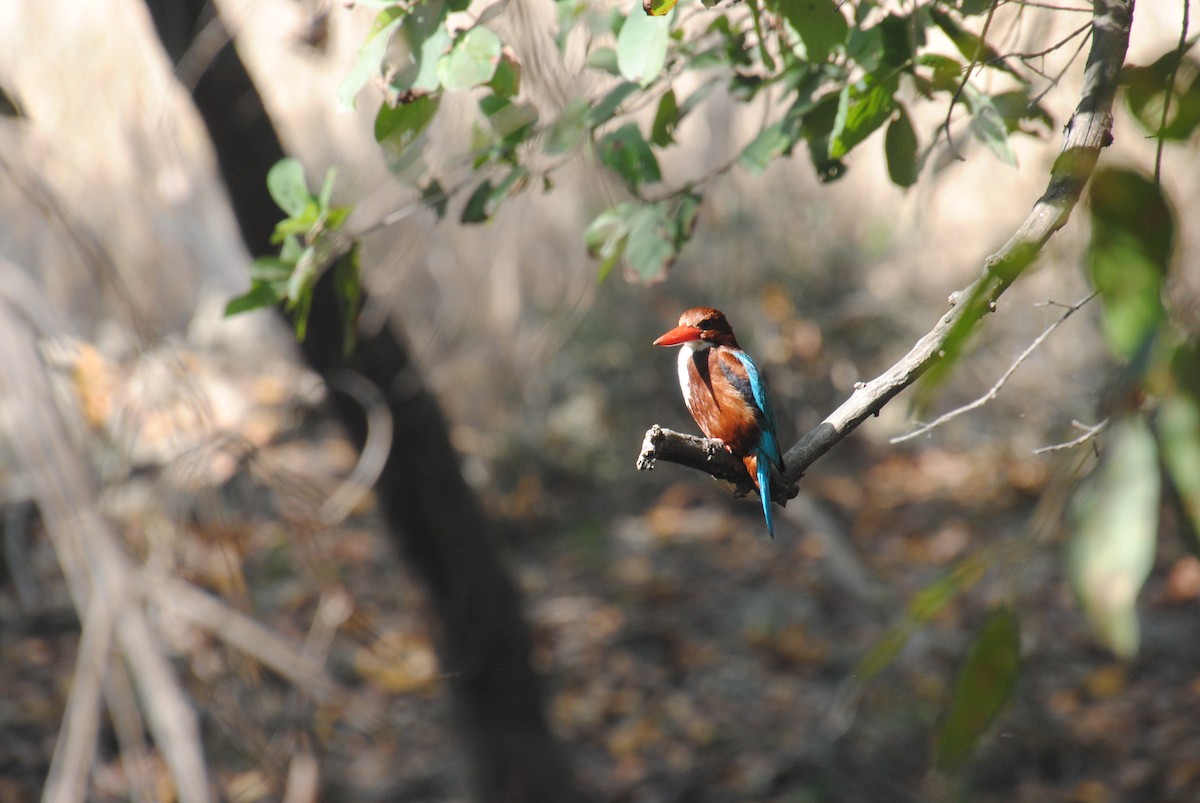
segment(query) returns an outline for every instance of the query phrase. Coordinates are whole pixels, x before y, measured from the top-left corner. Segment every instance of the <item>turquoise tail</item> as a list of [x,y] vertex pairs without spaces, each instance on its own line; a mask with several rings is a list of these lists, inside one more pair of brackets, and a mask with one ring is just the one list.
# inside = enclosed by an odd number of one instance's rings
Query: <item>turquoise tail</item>
[[760,450],[758,454],[757,465],[758,488],[768,532],[771,538],[774,539],[774,533],[771,507],[770,486],[770,459]]

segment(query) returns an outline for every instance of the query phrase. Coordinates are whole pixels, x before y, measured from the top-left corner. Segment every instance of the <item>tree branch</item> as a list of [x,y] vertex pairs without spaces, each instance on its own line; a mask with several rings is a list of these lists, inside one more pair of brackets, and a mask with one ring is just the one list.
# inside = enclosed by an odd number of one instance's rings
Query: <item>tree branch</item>
[[1029,344],[987,392],[973,401],[947,412],[929,423],[923,424],[908,432],[890,439],[888,443],[895,444],[915,438],[936,428],[961,415],[983,406],[995,398],[1011,376],[1040,345],[1063,323],[1072,315],[1097,295],[1093,291],[1076,303],[1067,307],[1064,313],[1044,329],[1042,333]]
[[[1086,64],[1080,101],[1064,132],[1061,151],[1053,166],[1047,188],[1018,229],[998,251],[985,259],[983,272],[974,282],[950,296],[951,309],[895,364],[876,379],[857,386],[852,396],[788,450],[785,456],[787,494],[778,497],[781,501],[796,494],[794,486],[804,471],[867,418],[876,414],[891,400],[947,355],[968,331],[995,307],[995,302],[1034,260],[1048,239],[1067,222],[1093,172],[1101,150],[1112,142],[1112,108],[1119,73],[1127,51],[1135,0],[1098,0],[1094,3],[1092,47]],[[719,479],[733,479],[741,490],[750,485],[739,462],[721,448],[716,451],[703,439],[672,432],[655,425],[647,433],[636,465],[643,471],[653,467],[656,458],[702,470]]]

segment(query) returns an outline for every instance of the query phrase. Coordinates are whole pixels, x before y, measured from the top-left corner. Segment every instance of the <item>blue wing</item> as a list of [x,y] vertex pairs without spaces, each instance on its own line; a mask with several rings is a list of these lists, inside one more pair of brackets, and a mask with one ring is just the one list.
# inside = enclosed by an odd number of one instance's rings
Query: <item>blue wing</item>
[[769,535],[774,538],[770,491],[770,467],[773,463],[782,473],[784,467],[776,433],[777,427],[776,420],[763,382],[756,366],[748,354],[740,350],[732,351],[746,371],[755,404],[762,413],[763,419],[757,451],[759,458],[756,465],[759,494]]
[[[764,425],[762,426],[758,451],[781,471],[783,470],[782,458],[777,438],[777,424],[765,387],[757,368],[749,355],[740,349],[731,351],[746,370],[755,404],[763,414]],[[761,476],[762,470],[761,464],[759,470]]]

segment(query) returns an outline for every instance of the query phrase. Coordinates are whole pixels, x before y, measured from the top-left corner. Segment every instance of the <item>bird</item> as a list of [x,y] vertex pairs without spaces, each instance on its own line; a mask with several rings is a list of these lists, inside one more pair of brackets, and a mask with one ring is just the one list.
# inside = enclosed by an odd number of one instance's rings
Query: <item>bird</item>
[[760,497],[768,533],[774,538],[770,491],[770,468],[773,464],[781,474],[785,469],[779,446],[776,421],[759,370],[751,358],[738,344],[732,328],[723,312],[710,307],[695,307],[682,313],[677,326],[656,339],[654,346],[681,346],[678,357],[678,377],[686,406],[706,437],[721,441],[729,452],[742,460]]

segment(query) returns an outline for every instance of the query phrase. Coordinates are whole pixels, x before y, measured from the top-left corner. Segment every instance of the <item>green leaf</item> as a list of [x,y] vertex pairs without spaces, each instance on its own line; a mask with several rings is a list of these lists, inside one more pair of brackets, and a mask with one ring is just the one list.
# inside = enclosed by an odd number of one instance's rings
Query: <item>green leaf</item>
[[678,198],[671,213],[673,218],[673,233],[675,250],[677,254],[690,239],[694,231],[699,215],[702,197],[693,193],[686,193]]
[[521,143],[531,132],[538,119],[537,111],[532,104],[517,104],[497,95],[489,95],[480,99],[479,106],[487,118],[493,131],[505,147],[513,147]]
[[663,279],[667,270],[691,235],[699,210],[700,196],[688,193],[674,199],[648,204],[625,202],[602,213],[591,223],[585,233],[585,241],[590,255],[601,260],[598,278],[602,281],[623,257],[633,278],[644,283],[653,283]]
[[286,290],[286,297],[290,305],[294,305],[310,294],[316,278],[317,263],[315,247],[310,245],[304,249],[287,283]]
[[944,771],[956,773],[970,756],[978,740],[991,726],[1014,690],[1020,666],[1020,642],[1016,614],[1008,607],[1000,607],[990,613],[969,649],[960,669],[948,710],[937,732],[935,742],[935,764]]
[[776,8],[798,33],[804,45],[809,62],[825,62],[835,48],[845,43],[849,30],[849,26],[834,0],[777,0],[769,7]]
[[604,136],[597,145],[597,154],[601,162],[622,177],[634,194],[638,193],[643,183],[654,183],[661,180],[660,169],[656,158],[635,123],[628,123],[620,128]]
[[489,178],[479,184],[468,200],[461,215],[461,221],[465,224],[485,222],[493,216],[502,202],[525,186],[529,175],[529,170],[520,164],[511,169],[505,178],[495,186]]
[[336,295],[342,301],[343,345],[344,354],[348,355],[354,351],[358,318],[361,300],[361,279],[360,248],[357,241],[348,253],[339,258],[334,267],[333,279]]
[[488,82],[494,75],[500,60],[502,45],[496,34],[484,26],[475,26],[458,38],[449,54],[439,59],[437,63],[437,75],[442,86],[449,91],[464,91]]
[[961,0],[959,4],[959,9],[962,14],[972,16],[982,14],[988,11],[997,0]]
[[466,203],[460,217],[461,222],[465,224],[485,222],[488,218],[487,206],[488,200],[494,189],[490,179],[486,179],[479,184]]
[[767,38],[762,23],[762,13],[759,6],[764,0],[746,0],[746,5],[750,12],[754,35],[758,45],[757,50],[763,67],[770,73],[776,72],[776,64],[770,49],[767,45]]
[[227,317],[252,310],[275,305],[281,298],[267,282],[254,282],[249,290],[244,294],[230,300],[225,307],[224,316]]
[[904,106],[897,104],[897,114],[889,124],[885,136],[885,150],[889,175],[895,185],[906,188],[916,183],[919,174],[918,155],[919,145],[914,128]]
[[[443,24],[439,23],[429,35],[421,39],[419,47],[413,47],[417,61],[407,70],[397,75],[392,84],[398,91],[429,94],[435,93],[442,88],[438,72],[438,65],[441,59],[447,55],[454,41]],[[415,39],[414,28],[409,26],[410,39]]]
[[858,661],[851,676],[858,682],[866,685],[892,664],[901,653],[913,634],[914,628],[911,622],[905,621],[887,630],[883,637],[876,641]]
[[657,282],[665,278],[666,270],[676,257],[672,227],[665,203],[641,206],[629,219],[627,241],[624,254],[625,261],[639,281],[646,284]]
[[1026,129],[1021,126],[1022,121],[1030,121],[1043,124],[1048,132],[1054,128],[1054,119],[1042,105],[1033,102],[1028,87],[992,95],[991,99],[994,106],[1005,122],[1006,127],[1010,133],[1018,131],[1032,134],[1037,133],[1035,129]]
[[589,255],[602,261],[597,276],[602,282],[624,253],[628,230],[628,219],[639,206],[631,202],[625,202],[598,215],[586,229],[584,235],[586,245]]
[[1092,219],[1092,236],[1088,254],[1088,266],[1093,285],[1100,294],[1103,313],[1102,324],[1108,344],[1115,354],[1127,360],[1132,359],[1156,332],[1166,316],[1161,294],[1174,245],[1174,215],[1160,188],[1149,178],[1131,170],[1109,168],[1098,170],[1093,179],[1089,203]]
[[376,17],[363,43],[360,47],[356,64],[339,85],[337,95],[339,107],[345,110],[353,109],[357,95],[366,83],[375,77],[382,75],[382,63],[392,35],[402,22],[406,11],[401,5],[383,9]]
[[488,85],[497,96],[509,99],[516,97],[519,93],[520,87],[521,69],[519,63],[506,53],[503,53],[494,75]]
[[677,0],[644,0],[643,5],[644,12],[648,15],[657,17],[663,16],[669,12],[675,7]]
[[603,99],[590,110],[585,119],[587,126],[595,128],[606,122],[614,116],[621,103],[630,95],[640,89],[636,83],[628,82],[622,82],[610,90]]
[[413,147],[433,119],[440,103],[435,97],[423,96],[394,107],[381,106],[374,124],[374,135],[386,155],[390,169],[394,172],[401,173],[420,156],[420,148]]
[[633,0],[633,9],[620,30],[617,40],[617,65],[621,75],[627,80],[645,87],[652,83],[660,74],[665,63],[671,26],[674,16],[674,10],[668,10],[664,16],[650,16],[644,13],[639,0]]
[[968,83],[964,88],[964,95],[972,113],[971,130],[976,137],[985,143],[995,156],[1011,166],[1017,166],[1017,160],[1009,141],[1008,126],[988,95],[976,89]]
[[252,281],[261,282],[272,282],[285,281],[290,276],[295,264],[295,261],[286,261],[276,256],[264,256],[256,259],[251,263],[249,271]]
[[618,65],[617,54],[615,49],[611,47],[597,47],[589,52],[586,59],[586,66],[609,74],[613,76],[620,76],[620,71]]
[[1098,471],[1076,495],[1075,516],[1077,523],[1069,548],[1067,570],[1084,611],[1102,642],[1122,658],[1135,655],[1140,642],[1136,606],[1137,596],[1153,564],[1158,523],[1160,480],[1157,451],[1152,433],[1141,415],[1118,420],[1110,429],[1110,441]]
[[744,148],[738,157],[738,164],[752,174],[757,175],[762,173],[773,159],[791,148],[795,141],[789,126],[785,122],[780,121],[766,127]]
[[922,623],[931,620],[938,614],[964,590],[971,587],[981,579],[988,567],[986,561],[977,554],[963,560],[942,577],[924,587],[913,596],[907,607],[907,614],[913,622]]
[[[289,275],[301,257],[305,247],[297,236],[293,235],[288,235],[282,238],[282,243],[280,251],[279,260],[287,266],[287,273]],[[270,257],[264,257],[259,259],[265,261],[271,259]]]
[[431,179],[425,186],[421,188],[421,201],[434,210],[439,221],[443,219],[447,210],[448,194],[440,182],[435,179]]
[[675,143],[674,132],[680,118],[680,112],[674,91],[669,89],[659,101],[651,131],[651,142],[660,148],[664,148]]
[[[1180,58],[1179,50],[1172,49],[1148,67],[1127,67],[1122,70],[1121,82],[1125,89],[1125,98],[1129,109],[1147,133],[1170,140],[1188,140],[1200,124],[1200,63],[1189,57]],[[1163,126],[1163,105],[1170,102],[1167,118]],[[1168,83],[1173,76],[1175,85],[1168,87]]]
[[312,304],[313,296],[310,291],[304,295],[296,302],[288,307],[289,311],[291,315],[296,336],[299,341],[303,342],[306,337],[307,324]]
[[930,79],[933,89],[952,93],[957,92],[965,68],[963,64],[950,57],[938,54],[926,53],[919,57],[918,62],[921,66],[931,68],[932,72]]
[[324,220],[322,225],[325,230],[332,231],[340,229],[353,210],[351,206],[335,206],[328,209],[324,216]]
[[951,40],[959,51],[967,60],[1008,73],[1024,83],[1022,77],[1008,65],[1004,59],[989,45],[984,42],[979,36],[964,28],[946,12],[936,6],[930,6],[928,12],[935,23]]
[[317,197],[318,209],[322,215],[330,213],[330,206],[336,175],[336,168],[330,167],[327,171],[326,176],[321,189]]
[[880,33],[880,45],[882,50],[880,61],[882,66],[893,69],[904,68],[911,70],[911,64],[916,56],[914,48],[924,45],[924,31],[919,26],[915,26],[913,17],[888,14],[876,27]]
[[845,119],[848,113],[848,89],[840,92],[830,93],[822,97],[808,113],[804,115],[802,132],[809,145],[810,156],[816,169],[819,180],[826,182],[833,181],[845,174],[845,163],[830,157],[830,143],[836,129],[844,127]]
[[580,145],[585,135],[585,122],[590,110],[588,103],[581,98],[574,98],[566,106],[558,119],[549,126],[546,132],[544,149],[547,154],[552,155],[570,152]]
[[[813,102],[803,96],[799,96],[781,119],[767,127],[757,135],[755,139],[744,148],[738,158],[738,164],[752,174],[758,174],[765,170],[771,160],[782,154],[790,153],[796,142],[811,131],[808,127],[811,122],[805,117],[814,107]],[[832,97],[836,106],[836,96]]]
[[528,182],[529,171],[524,165],[515,165],[507,175],[494,190],[490,199],[493,205],[497,206],[509,197],[515,194],[525,187]]
[[1158,438],[1158,444],[1167,476],[1177,494],[1180,506],[1190,525],[1183,528],[1187,545],[1194,555],[1200,556],[1200,447],[1200,403],[1193,397],[1180,393],[1173,393],[1163,401],[1155,422]]
[[301,216],[314,200],[307,186],[304,169],[299,160],[288,157],[276,162],[270,169],[267,175],[267,188],[272,198],[279,207],[291,217]]
[[299,213],[284,219],[277,223],[272,236],[272,243],[283,242],[288,236],[305,235],[319,222],[320,215],[316,200],[311,198]]
[[847,94],[848,102],[845,108],[844,122],[837,126],[829,148],[829,154],[832,159],[841,159],[877,129],[890,119],[895,108],[894,95],[898,86],[898,77],[893,75],[881,83],[870,82],[864,87],[859,84],[850,86]]

